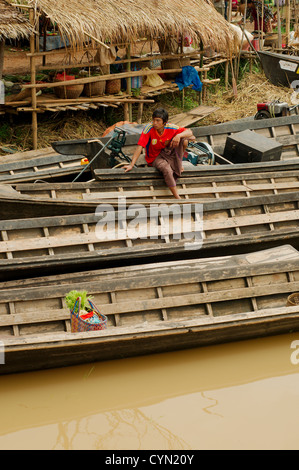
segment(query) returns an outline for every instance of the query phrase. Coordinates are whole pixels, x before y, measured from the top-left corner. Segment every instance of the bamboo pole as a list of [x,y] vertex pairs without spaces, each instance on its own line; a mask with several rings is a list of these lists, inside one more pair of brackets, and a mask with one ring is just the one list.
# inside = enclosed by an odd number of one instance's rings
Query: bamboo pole
[[4,59],[4,54],[5,40],[0,40],[0,78],[1,80],[3,75]]
[[280,11],[279,0],[276,0],[277,10],[277,20],[278,38],[278,49],[282,50],[282,44],[281,27],[281,20]]
[[286,14],[285,21],[286,19],[286,47],[290,46],[289,45],[290,33],[290,0],[285,0]]
[[228,21],[230,24],[232,17],[232,0],[229,0],[229,4],[228,15]]
[[[163,59],[174,58],[192,56],[200,56],[204,53],[199,50],[193,49],[195,50],[191,52],[172,54],[156,54],[149,56],[132,59],[122,59],[117,61],[117,63],[125,63],[129,61],[132,62],[148,61],[155,58]],[[53,55],[53,51],[41,51],[37,52],[31,53],[26,53],[26,56],[29,57],[33,55],[39,57],[45,55]],[[95,52],[99,49],[92,47],[87,48],[82,48],[77,51],[82,53],[87,51],[91,52]],[[59,50],[55,50],[55,55],[62,54],[66,55],[66,48]],[[75,64],[72,64],[73,67]],[[78,66],[78,62],[76,65]]]
[[85,31],[83,31],[85,35],[94,41],[98,43],[109,50],[110,48],[110,47],[101,41]]
[[260,50],[263,50],[263,46],[264,30],[264,0],[262,0],[262,7],[261,24],[261,31],[259,44],[260,46]]
[[[104,98],[98,97],[94,97],[92,98],[86,98],[66,99],[44,100],[38,100],[37,103],[38,106],[45,106],[49,105],[50,106],[65,103],[70,103],[74,104],[79,103],[123,103],[127,102],[136,103],[152,103],[155,101],[151,99],[125,98],[114,98],[102,97]],[[25,105],[30,105],[32,101],[25,100],[23,101],[13,101],[4,104],[7,106],[12,106],[10,107]]]
[[[35,61],[35,57],[31,55],[30,60],[30,64],[31,82],[32,86],[31,101],[33,110],[32,113],[32,132],[33,146],[33,150],[37,150],[37,113],[35,110],[37,107],[36,86],[36,76]],[[30,52],[33,53],[35,52],[35,35],[33,32],[30,36]],[[34,28],[34,10],[30,8],[29,13],[29,21]]]
[[[193,53],[179,54],[175,55],[171,54],[164,54],[159,55],[158,58],[162,60],[166,59],[184,57],[192,56],[195,60],[201,58],[201,53],[197,51]],[[156,54],[152,56],[142,57],[139,58],[123,59],[117,61],[117,64],[124,64],[130,62],[132,63],[137,62],[147,62],[157,57]],[[92,62],[88,63],[70,63],[66,65],[64,63],[63,68],[68,69],[81,67],[83,68],[87,66],[91,67],[100,66],[102,65],[98,62]],[[57,65],[49,65],[45,66],[41,65],[37,65],[37,70],[55,70],[63,67],[56,64]],[[37,57],[43,55],[38,53],[34,55]],[[28,58],[32,55],[26,54]],[[60,52],[59,51],[55,51],[55,54]],[[95,51],[92,48],[91,51]],[[53,54],[53,51],[50,52]],[[49,51],[46,52],[49,53]]]
[[[145,76],[157,73],[157,70],[146,70],[142,71],[126,72],[112,74],[102,75],[77,79],[65,81],[46,83],[33,84],[24,85],[23,88],[37,88],[35,87],[44,88],[51,88],[59,86],[64,86],[89,83],[94,82],[114,79],[121,78],[126,78],[138,76],[142,75]],[[163,70],[163,74],[174,73],[178,73],[182,71],[182,68],[175,69],[167,69]],[[202,67],[204,68],[197,67],[193,67],[198,71],[210,71],[209,67]]]
[[137,123],[140,124],[142,123],[143,107],[143,102],[140,102],[138,106],[138,112],[137,119]]
[[[126,67],[128,73],[132,72],[131,71],[131,60],[130,62],[131,56],[131,47],[129,44],[126,49],[126,56],[128,61]],[[130,95],[131,95],[132,92],[131,87],[131,79],[129,76],[127,79],[127,94]],[[128,105],[128,119],[131,123],[132,121],[132,105],[130,102]]]
[[243,45],[245,35],[244,31],[246,28],[246,24],[247,6],[247,0],[245,0],[245,7],[243,15],[244,15],[243,18],[244,30],[242,27],[242,32],[241,43],[239,51],[237,64],[236,73],[236,81],[238,81],[239,74],[240,62],[241,53]]

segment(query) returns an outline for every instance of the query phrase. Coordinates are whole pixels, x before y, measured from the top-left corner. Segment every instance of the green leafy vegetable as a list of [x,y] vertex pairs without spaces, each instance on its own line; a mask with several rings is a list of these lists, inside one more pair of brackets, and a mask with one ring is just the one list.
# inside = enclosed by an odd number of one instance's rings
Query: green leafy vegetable
[[77,299],[79,296],[81,299],[81,310],[85,310],[86,308],[90,308],[89,302],[87,301],[92,299],[92,296],[88,296],[86,291],[78,291],[74,290],[72,291],[71,291],[66,295],[65,300],[67,307],[71,310],[73,310]]

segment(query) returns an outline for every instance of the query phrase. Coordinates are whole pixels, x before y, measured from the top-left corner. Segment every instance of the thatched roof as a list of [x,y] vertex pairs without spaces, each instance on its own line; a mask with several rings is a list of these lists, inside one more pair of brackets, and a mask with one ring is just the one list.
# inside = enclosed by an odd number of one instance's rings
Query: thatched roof
[[[114,42],[122,41],[131,42],[141,37],[156,38],[172,35],[176,37],[179,33],[190,32],[194,40],[202,40],[205,45],[210,45],[220,50],[226,50],[233,36],[226,21],[215,9],[210,0],[85,0],[28,0],[28,5],[33,5],[56,23],[61,35],[68,38],[73,45],[87,41],[84,32],[89,34],[103,42],[107,40]],[[24,0],[17,0],[24,5]]]
[[18,9],[11,5],[5,0],[0,0],[0,40],[11,39],[16,39],[29,36],[32,30],[32,28],[28,20]]

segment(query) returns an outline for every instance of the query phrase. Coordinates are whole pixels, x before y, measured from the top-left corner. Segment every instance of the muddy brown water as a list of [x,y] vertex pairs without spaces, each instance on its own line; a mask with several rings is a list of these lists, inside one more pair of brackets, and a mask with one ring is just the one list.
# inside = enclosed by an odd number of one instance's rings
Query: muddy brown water
[[147,450],[152,449],[169,450],[230,449],[299,449],[299,441],[297,429],[299,417],[299,333],[182,351],[58,369],[0,377],[0,449],[101,450]]

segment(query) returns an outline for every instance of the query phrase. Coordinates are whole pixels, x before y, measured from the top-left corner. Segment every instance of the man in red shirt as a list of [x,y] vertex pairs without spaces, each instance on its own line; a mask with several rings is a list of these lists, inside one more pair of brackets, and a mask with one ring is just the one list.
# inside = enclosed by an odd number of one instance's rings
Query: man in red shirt
[[158,108],[152,114],[153,121],[144,128],[141,135],[136,149],[132,157],[131,164],[124,167],[126,172],[132,170],[140,155],[144,147],[146,154],[145,159],[149,166],[153,166],[162,172],[165,181],[175,198],[180,199],[176,186],[176,180],[181,175],[182,167],[182,160],[184,152],[188,144],[188,140],[195,140],[191,130],[168,123],[168,112],[162,108]]

